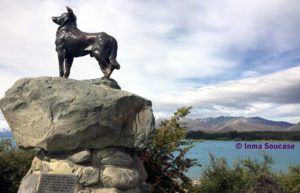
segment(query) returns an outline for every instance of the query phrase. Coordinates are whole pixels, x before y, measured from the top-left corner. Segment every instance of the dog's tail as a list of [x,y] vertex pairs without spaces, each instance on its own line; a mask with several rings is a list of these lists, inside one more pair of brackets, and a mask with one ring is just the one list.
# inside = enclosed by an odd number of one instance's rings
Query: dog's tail
[[118,46],[117,42],[115,38],[111,37],[112,38],[111,40],[112,48],[110,53],[109,60],[114,69],[120,69],[120,65],[117,61],[116,58],[117,56]]

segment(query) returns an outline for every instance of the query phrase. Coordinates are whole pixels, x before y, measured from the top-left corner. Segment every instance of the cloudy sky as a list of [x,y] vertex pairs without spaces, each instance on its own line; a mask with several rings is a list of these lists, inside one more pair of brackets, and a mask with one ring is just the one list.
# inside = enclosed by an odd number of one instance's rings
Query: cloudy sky
[[[54,42],[56,30],[58,26],[51,21],[51,16],[59,15],[65,11],[65,5],[71,6],[77,16],[77,24],[82,31],[93,32],[104,31],[114,36],[119,43],[118,60],[121,65],[121,70],[113,72],[112,76],[120,85],[123,89],[140,95],[152,100],[156,117],[167,116],[183,105],[190,105],[194,107],[190,116],[195,117],[236,116],[260,116],[267,119],[288,121],[293,123],[300,122],[300,0],[294,0],[221,0],[167,0],[163,1],[155,0],[92,0],[88,1],[80,0],[73,1],[53,0],[28,0],[24,1],[10,0],[0,0],[0,97],[4,96],[5,91],[17,80],[23,77],[58,76],[58,65]],[[103,76],[96,61],[87,56],[75,59],[70,78],[75,79],[88,79]],[[6,123],[0,120],[0,125]]]

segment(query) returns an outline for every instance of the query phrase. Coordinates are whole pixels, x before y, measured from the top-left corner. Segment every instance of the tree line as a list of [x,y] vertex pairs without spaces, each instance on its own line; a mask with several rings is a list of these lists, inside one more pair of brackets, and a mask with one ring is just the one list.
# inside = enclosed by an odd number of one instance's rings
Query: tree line
[[191,131],[187,133],[186,138],[189,139],[194,139],[215,140],[283,140],[296,141],[300,141],[300,131],[259,131],[239,132],[235,131],[225,132],[211,132],[195,131]]

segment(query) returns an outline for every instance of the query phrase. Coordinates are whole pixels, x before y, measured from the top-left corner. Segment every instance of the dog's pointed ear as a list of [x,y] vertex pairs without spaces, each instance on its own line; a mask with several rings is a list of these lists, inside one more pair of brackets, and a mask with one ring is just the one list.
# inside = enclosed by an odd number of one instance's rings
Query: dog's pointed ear
[[70,7],[66,6],[66,8],[68,12],[68,13],[72,13],[73,15],[73,11]]

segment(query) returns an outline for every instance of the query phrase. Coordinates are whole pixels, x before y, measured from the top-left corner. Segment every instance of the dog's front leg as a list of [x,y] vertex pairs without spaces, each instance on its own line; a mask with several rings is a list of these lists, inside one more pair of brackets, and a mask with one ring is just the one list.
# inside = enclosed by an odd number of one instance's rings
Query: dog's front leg
[[58,54],[59,68],[59,76],[62,77],[64,76],[64,61],[65,57],[64,50],[63,52],[59,52]]
[[67,57],[65,60],[65,69],[64,78],[68,78],[70,74],[70,72],[72,65],[73,61],[73,57]]

